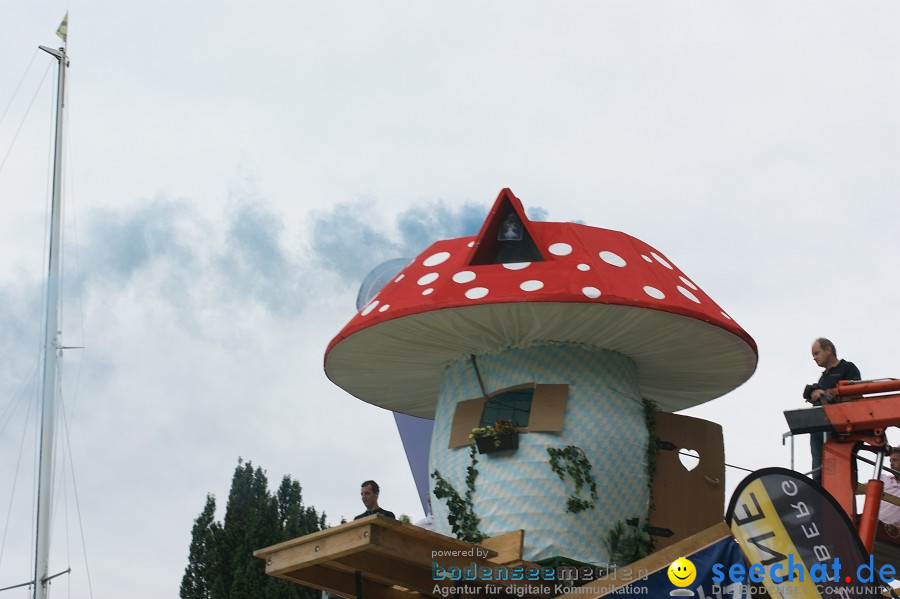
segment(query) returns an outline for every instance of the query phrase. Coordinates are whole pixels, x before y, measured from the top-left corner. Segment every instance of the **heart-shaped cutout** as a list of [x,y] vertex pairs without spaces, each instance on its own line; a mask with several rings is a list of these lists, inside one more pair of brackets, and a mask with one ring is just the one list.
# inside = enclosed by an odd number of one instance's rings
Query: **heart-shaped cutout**
[[691,449],[681,448],[678,453],[679,459],[683,466],[687,471],[691,471],[696,468],[699,464],[700,459],[697,451]]

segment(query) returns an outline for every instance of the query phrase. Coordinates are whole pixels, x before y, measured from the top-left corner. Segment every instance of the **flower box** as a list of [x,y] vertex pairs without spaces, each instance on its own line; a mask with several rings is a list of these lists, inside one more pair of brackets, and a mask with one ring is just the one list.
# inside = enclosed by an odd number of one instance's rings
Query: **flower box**
[[501,434],[495,437],[476,437],[475,440],[478,451],[482,454],[486,454],[500,451],[511,450],[516,450],[518,447],[519,433],[515,432],[513,433]]

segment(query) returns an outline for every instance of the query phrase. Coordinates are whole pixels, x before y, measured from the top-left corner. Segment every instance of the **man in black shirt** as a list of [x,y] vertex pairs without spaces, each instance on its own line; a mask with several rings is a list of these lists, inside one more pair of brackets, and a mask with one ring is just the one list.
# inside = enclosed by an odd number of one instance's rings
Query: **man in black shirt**
[[395,519],[394,513],[383,509],[378,505],[378,498],[380,491],[378,484],[375,481],[369,480],[362,483],[360,493],[362,501],[367,510],[353,519],[356,520],[375,514],[379,514],[390,518]]
[[[812,345],[812,356],[817,365],[825,369],[816,384],[806,385],[803,394],[804,399],[808,402],[817,406],[822,404],[823,399],[827,400],[826,392],[836,387],[838,382],[842,380],[860,380],[861,376],[858,368],[851,362],[838,358],[834,344],[826,338],[817,338]],[[823,433],[811,433],[810,440],[813,470],[812,474],[815,481],[821,483],[822,477],[821,469],[822,465],[822,450],[825,437]]]

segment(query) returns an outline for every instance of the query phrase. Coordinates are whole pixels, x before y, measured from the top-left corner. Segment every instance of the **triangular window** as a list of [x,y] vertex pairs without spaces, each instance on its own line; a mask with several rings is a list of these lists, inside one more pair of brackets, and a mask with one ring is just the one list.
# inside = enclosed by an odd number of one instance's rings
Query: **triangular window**
[[501,193],[481,229],[477,243],[477,248],[470,263],[472,265],[503,264],[521,262],[540,262],[544,260],[529,230],[529,222],[520,203],[512,194]]

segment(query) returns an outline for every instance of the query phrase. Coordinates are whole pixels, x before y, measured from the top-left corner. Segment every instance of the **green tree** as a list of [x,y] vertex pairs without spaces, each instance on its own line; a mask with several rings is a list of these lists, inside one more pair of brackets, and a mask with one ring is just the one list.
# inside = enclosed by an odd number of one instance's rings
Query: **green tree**
[[182,599],[317,599],[320,592],[265,575],[264,562],[251,556],[255,550],[325,528],[325,515],[302,503],[302,488],[298,482],[285,475],[276,494],[270,494],[266,474],[261,468],[253,468],[252,463],[239,460],[233,477],[223,524],[214,521],[216,505],[213,495],[208,495],[206,505],[194,524],[188,562],[182,582],[180,595]]
[[189,550],[188,564],[181,584],[180,595],[181,599],[210,599],[210,590],[214,571],[216,546],[215,541],[217,534],[221,535],[221,528],[214,520],[216,505],[214,496],[208,493],[205,507],[195,522],[192,532],[192,538]]
[[224,519],[224,536],[219,548],[222,567],[217,574],[221,577],[221,584],[214,585],[211,599],[244,599],[263,598],[266,581],[263,564],[251,557],[253,551],[271,544],[275,526],[267,480],[264,471],[260,468],[254,469],[251,462],[239,463],[233,477]]

